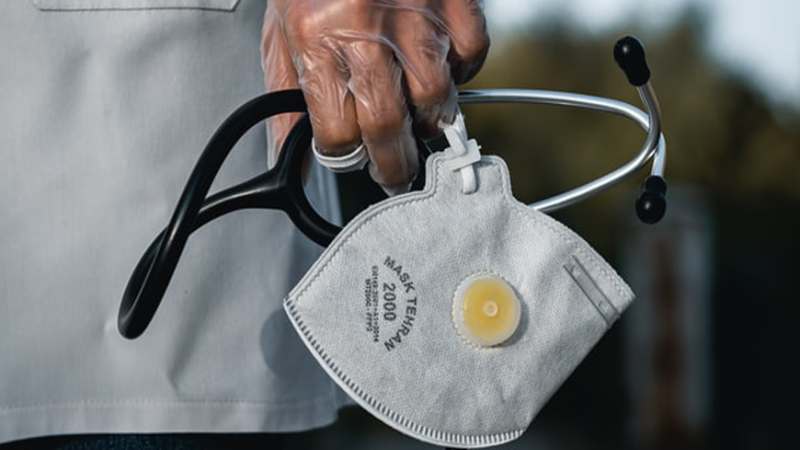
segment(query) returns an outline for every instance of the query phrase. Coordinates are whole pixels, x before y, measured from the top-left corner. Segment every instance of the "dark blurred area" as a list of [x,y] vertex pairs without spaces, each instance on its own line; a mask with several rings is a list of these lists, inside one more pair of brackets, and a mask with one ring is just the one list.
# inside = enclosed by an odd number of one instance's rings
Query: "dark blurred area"
[[[704,12],[689,8],[669,27],[654,33],[633,25],[602,33],[589,33],[556,16],[536,23],[493,48],[483,72],[464,89],[513,88],[560,90],[614,98],[639,106],[639,98],[611,58],[614,41],[626,34],[637,35],[645,44],[655,90],[660,100],[667,143],[668,206],[666,219],[656,225],[641,225],[635,220],[634,203],[647,170],[628,182],[553,215],[581,235],[616,267],[638,295],[636,301],[547,405],[521,439],[501,448],[572,449],[800,449],[800,288],[794,279],[800,266],[793,258],[800,250],[800,111],[770,104],[753,82],[719,65],[707,49]],[[483,145],[483,152],[502,155],[510,166],[515,197],[527,203],[556,194],[600,176],[632,158],[643,142],[644,132],[619,117],[560,107],[503,104],[464,106],[468,130]],[[298,448],[432,448],[397,433],[360,410],[344,411],[336,426],[289,439]],[[361,206],[351,202],[360,190],[351,179],[342,186],[351,214]]]

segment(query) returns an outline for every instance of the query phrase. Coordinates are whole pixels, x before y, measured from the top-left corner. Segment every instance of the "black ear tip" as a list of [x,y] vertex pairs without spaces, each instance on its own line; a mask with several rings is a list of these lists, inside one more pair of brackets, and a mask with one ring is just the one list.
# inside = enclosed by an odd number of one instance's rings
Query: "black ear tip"
[[650,176],[645,182],[643,191],[636,203],[636,211],[637,215],[642,222],[649,224],[654,224],[660,221],[664,217],[666,210],[666,183],[662,177],[658,176]]
[[646,60],[644,48],[640,41],[636,38],[631,36],[626,36],[617,41],[614,47],[614,59],[620,67],[625,73],[630,83],[637,87],[645,84],[649,81],[650,73]]
[[630,58],[640,58],[644,56],[644,49],[640,41],[636,38],[632,36],[625,36],[617,41],[614,47],[614,56],[616,61],[620,63]]
[[658,196],[651,193],[643,193],[636,202],[636,211],[637,215],[641,221],[647,224],[654,224],[660,221],[665,214],[666,208],[666,202],[664,197]]

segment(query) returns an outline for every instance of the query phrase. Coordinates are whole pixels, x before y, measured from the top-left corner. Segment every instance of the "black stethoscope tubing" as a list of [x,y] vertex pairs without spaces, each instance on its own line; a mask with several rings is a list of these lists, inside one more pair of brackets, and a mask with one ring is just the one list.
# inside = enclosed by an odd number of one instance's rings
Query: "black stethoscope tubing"
[[190,176],[168,225],[149,246],[134,269],[124,292],[118,316],[118,327],[123,336],[135,339],[145,330],[155,313],[168,286],[190,235],[205,224],[227,213],[248,208],[279,209],[284,211],[304,234],[324,247],[337,235],[341,228],[322,218],[311,206],[303,188],[302,163],[311,141],[311,126],[307,115],[300,120],[287,136],[275,167],[267,172],[235,186],[222,191],[206,199],[209,190],[224,161],[238,140],[251,128],[265,119],[280,114],[294,112],[306,112],[306,105],[301,90],[291,90],[264,94],[244,104],[226,119],[207,144]]
[[[193,232],[220,216],[242,209],[272,209],[284,211],[302,233],[321,246],[326,247],[342,228],[329,222],[315,211],[307,198],[303,185],[303,161],[311,143],[312,131],[308,114],[304,115],[293,127],[283,144],[275,166],[265,173],[206,198],[210,188],[224,161],[239,139],[251,128],[262,121],[276,115],[295,112],[307,113],[306,103],[301,90],[286,90],[261,95],[241,106],[225,120],[209,141],[197,162],[185,186],[168,226],[153,240],[136,265],[123,294],[118,315],[118,328],[123,336],[130,339],[140,336],[150,323],[168,287],[189,237]],[[422,165],[430,151],[423,141],[416,140]],[[424,183],[424,173],[415,179],[415,186]]]

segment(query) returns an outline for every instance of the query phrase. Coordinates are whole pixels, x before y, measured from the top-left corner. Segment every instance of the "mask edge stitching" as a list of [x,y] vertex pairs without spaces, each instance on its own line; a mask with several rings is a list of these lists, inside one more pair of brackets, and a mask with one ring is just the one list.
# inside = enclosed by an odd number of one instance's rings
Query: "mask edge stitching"
[[305,325],[296,307],[291,300],[286,300],[285,309],[289,313],[293,326],[305,337],[304,342],[318,361],[322,362],[324,367],[344,390],[353,394],[361,401],[364,407],[380,413],[376,416],[385,422],[389,422],[401,431],[406,431],[413,436],[419,438],[433,444],[449,444],[486,446],[499,445],[513,440],[519,437],[527,428],[480,436],[474,436],[437,431],[416,423],[393,411],[362,390],[334,364],[328,354]]

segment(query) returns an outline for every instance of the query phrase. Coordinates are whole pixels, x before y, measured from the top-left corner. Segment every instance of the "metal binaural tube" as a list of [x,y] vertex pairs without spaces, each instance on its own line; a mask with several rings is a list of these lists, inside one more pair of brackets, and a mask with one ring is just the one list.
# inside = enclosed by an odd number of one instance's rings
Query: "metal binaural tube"
[[573,204],[624,181],[645,165],[649,159],[654,158],[653,174],[663,175],[666,156],[666,142],[660,131],[661,125],[660,113],[655,95],[649,82],[637,88],[648,113],[632,105],[617,100],[582,94],[543,90],[525,90],[511,89],[479,90],[462,92],[459,97],[459,102],[463,104],[498,103],[514,103],[541,104],[574,107],[614,114],[632,120],[648,133],[645,143],[633,159],[617,169],[592,181],[563,193],[529,204],[533,208],[546,212],[557,210]]

